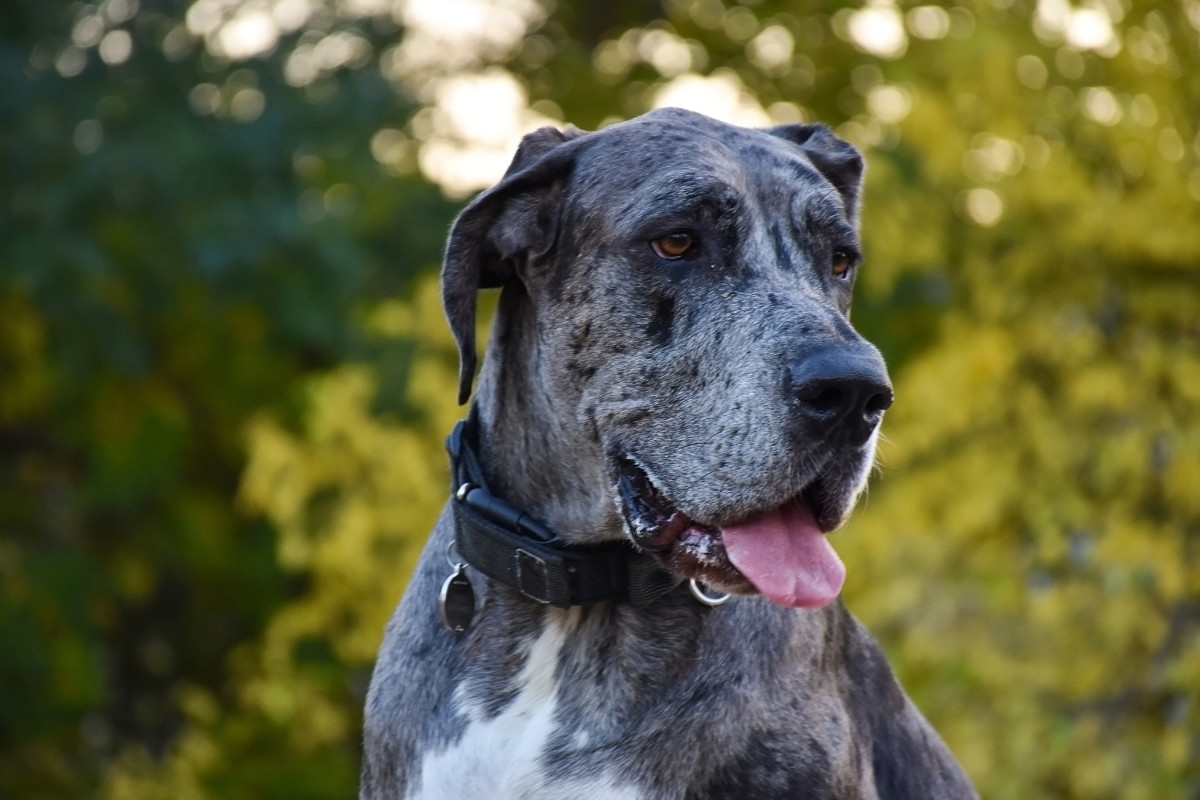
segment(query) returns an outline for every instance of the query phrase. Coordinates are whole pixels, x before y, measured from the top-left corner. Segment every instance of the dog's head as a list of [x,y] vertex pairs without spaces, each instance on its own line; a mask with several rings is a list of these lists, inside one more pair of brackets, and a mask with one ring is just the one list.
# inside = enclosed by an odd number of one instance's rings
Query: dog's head
[[818,124],[746,130],[678,109],[666,109],[593,133],[544,129],[528,136],[504,179],[463,211],[450,237],[443,276],[444,302],[461,351],[460,402],[468,396],[473,373],[475,293],[483,285],[509,285],[522,296],[521,313],[531,315],[539,368],[523,373],[540,385],[526,387],[531,394],[552,399],[554,414],[570,417],[580,457],[602,459],[610,482],[605,491],[626,536],[677,573],[729,591],[760,591],[781,605],[820,606],[837,596],[845,572],[823,535],[842,524],[867,479],[880,420],[893,398],[882,358],[848,323],[850,299],[860,257],[856,227],[863,162],[857,151]]

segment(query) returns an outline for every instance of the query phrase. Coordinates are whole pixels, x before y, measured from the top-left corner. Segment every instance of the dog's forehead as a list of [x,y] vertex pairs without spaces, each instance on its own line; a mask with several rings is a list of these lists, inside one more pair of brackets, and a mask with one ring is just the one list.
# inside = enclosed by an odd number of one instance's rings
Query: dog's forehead
[[796,144],[764,130],[731,125],[696,113],[673,109],[662,109],[599,131],[577,161],[574,181],[584,185],[582,196],[592,198],[598,209],[629,218],[669,200],[682,204],[720,194],[771,204],[775,209],[795,207],[833,197],[832,187]]

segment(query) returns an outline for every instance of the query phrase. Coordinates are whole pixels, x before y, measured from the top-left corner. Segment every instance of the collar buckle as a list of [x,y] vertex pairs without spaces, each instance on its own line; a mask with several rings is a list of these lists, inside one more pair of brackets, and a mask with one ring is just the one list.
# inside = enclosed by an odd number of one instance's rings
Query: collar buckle
[[514,568],[516,579],[516,588],[527,597],[543,605],[550,604],[549,584],[546,560],[524,549],[518,548],[514,555]]

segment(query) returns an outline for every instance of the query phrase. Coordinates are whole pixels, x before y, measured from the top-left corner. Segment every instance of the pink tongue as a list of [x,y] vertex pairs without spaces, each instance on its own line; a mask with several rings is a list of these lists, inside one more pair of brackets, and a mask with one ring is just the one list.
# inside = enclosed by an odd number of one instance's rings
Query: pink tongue
[[801,503],[796,502],[767,512],[744,523],[723,528],[722,534],[727,554],[734,565],[767,598],[780,606],[818,608],[831,603],[839,593],[845,580],[845,567],[817,525],[809,509]]

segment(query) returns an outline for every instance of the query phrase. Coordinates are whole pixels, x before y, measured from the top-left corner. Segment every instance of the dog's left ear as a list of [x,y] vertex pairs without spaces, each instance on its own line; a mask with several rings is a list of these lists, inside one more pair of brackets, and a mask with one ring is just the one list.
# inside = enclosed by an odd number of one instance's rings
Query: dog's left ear
[[824,124],[789,124],[769,128],[768,132],[799,145],[812,164],[837,190],[842,198],[847,217],[851,224],[857,225],[861,185],[865,166],[864,158],[855,147],[835,135]]
[[543,253],[553,242],[552,229],[557,215],[553,206],[562,182],[574,161],[583,131],[568,125],[564,130],[546,126],[525,136],[504,176],[496,185],[477,196],[459,215],[451,228],[442,268],[442,291],[443,305],[458,347],[460,359],[458,400],[461,406],[469,399],[477,358],[475,347],[475,319],[477,292],[482,288],[500,287],[513,277],[514,265],[532,255]]

